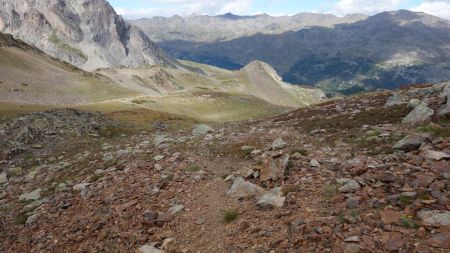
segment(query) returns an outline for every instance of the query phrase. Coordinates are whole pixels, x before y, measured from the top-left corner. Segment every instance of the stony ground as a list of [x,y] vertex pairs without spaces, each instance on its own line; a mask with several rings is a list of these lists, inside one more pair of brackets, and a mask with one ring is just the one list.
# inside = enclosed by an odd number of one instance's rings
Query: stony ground
[[[35,115],[4,123],[0,132],[3,141],[0,147],[0,252],[231,252],[448,252],[450,248],[450,119],[450,83],[401,90],[395,93],[377,93],[337,100],[270,119],[256,121],[205,125],[176,125],[158,121],[143,128],[121,123],[115,124],[105,116],[68,111],[47,113],[47,122],[36,125]],[[71,119],[67,125],[58,120],[58,115]],[[41,131],[43,125],[52,131]],[[72,121],[80,114],[81,121]],[[18,122],[28,125],[24,129]]]

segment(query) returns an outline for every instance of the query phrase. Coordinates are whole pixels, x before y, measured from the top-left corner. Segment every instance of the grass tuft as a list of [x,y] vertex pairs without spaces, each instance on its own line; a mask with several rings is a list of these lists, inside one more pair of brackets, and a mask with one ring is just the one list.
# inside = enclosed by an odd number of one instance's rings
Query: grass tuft
[[282,191],[284,196],[285,196],[289,193],[293,192],[297,192],[301,191],[301,186],[299,185],[287,185],[283,187]]
[[290,153],[293,154],[298,153],[303,156],[307,156],[309,153],[306,149],[300,148],[294,150]]
[[427,126],[426,126],[422,127],[421,127],[417,130],[420,132],[430,133],[434,136],[436,137],[449,138],[450,136],[450,128],[448,127]]
[[192,165],[194,166],[191,166],[185,169],[186,172],[197,172],[201,170],[202,169],[198,166],[196,165]]
[[405,196],[403,196],[403,195],[399,197],[399,203],[404,206],[412,204],[413,200],[411,197]]
[[327,185],[322,188],[322,191],[323,195],[329,198],[331,198],[333,197],[337,194],[338,190],[338,189],[337,185],[333,185],[335,184],[331,185]]
[[234,221],[238,218],[239,214],[240,213],[236,210],[229,210],[224,212],[223,218],[225,222],[230,223]]
[[14,224],[19,225],[25,225],[27,221],[28,217],[29,216],[24,213],[20,213],[20,214],[16,216],[14,220]]

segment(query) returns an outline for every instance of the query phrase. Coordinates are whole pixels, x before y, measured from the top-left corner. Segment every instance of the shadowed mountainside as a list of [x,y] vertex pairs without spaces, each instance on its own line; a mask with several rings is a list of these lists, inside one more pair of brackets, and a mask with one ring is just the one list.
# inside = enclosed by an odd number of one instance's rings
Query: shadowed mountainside
[[177,58],[195,61],[230,69],[238,69],[256,59],[269,63],[289,82],[294,83],[315,85],[330,91],[339,91],[343,93],[351,93],[362,90],[380,88],[394,88],[402,85],[429,82],[437,82],[450,79],[450,21],[422,13],[417,13],[401,10],[401,11],[381,13],[351,24],[340,24],[332,28],[324,27],[312,27],[280,34],[258,34],[226,41],[213,42],[173,41],[165,41],[159,43],[168,53]]

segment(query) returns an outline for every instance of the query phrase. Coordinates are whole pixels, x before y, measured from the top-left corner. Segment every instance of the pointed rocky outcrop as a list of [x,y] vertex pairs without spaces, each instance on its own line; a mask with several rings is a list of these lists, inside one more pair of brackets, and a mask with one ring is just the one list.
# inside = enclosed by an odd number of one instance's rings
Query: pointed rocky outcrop
[[252,61],[240,70],[240,73],[247,78],[250,85],[255,94],[254,95],[278,105],[293,107],[303,106],[307,106],[318,102],[326,97],[324,92],[320,89],[308,88],[290,84],[283,81],[283,80],[272,66],[262,61]]

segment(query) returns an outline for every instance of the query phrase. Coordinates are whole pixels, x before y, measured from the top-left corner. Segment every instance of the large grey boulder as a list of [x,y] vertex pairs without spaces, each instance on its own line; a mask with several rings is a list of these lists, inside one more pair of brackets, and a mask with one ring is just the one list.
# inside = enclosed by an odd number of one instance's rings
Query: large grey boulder
[[241,177],[236,177],[238,178],[235,178],[233,183],[229,190],[228,190],[227,194],[235,198],[244,198],[249,197],[260,196],[266,193],[266,192],[263,188],[245,180]]
[[450,211],[444,210],[435,210],[429,211],[421,210],[423,211],[418,212],[418,216],[426,225],[435,226],[446,226],[450,225]]
[[257,206],[262,209],[265,210],[269,210],[274,208],[275,207],[280,207],[278,208],[284,207],[286,201],[286,197],[283,196],[283,193],[281,187],[276,187],[261,196],[257,201]]
[[286,147],[287,145],[287,143],[282,140],[284,139],[280,138],[277,138],[272,144],[270,149],[274,151],[280,150]]
[[446,97],[447,101],[445,105],[439,112],[439,116],[443,116],[447,117],[450,116],[450,94]]
[[416,106],[413,111],[408,114],[402,121],[402,123],[409,124],[421,123],[425,122],[431,118],[434,114],[434,110],[428,107],[428,103],[422,102]]
[[443,152],[431,150],[427,150],[426,152],[425,150],[425,156],[430,159],[436,160],[438,161],[444,159],[450,159],[450,154],[445,153]]
[[393,95],[388,98],[385,104],[385,107],[389,107],[399,105],[405,104],[408,102],[404,101],[407,99],[405,98],[399,94],[398,93],[394,93]]
[[8,178],[6,173],[5,172],[1,172],[3,173],[0,173],[0,185],[3,184],[7,183],[8,182]]
[[41,193],[42,189],[39,188],[33,191],[28,193],[24,193],[19,196],[19,201],[33,201],[37,200],[41,198]]
[[346,184],[339,188],[337,189],[341,192],[345,193],[349,193],[354,192],[360,189],[361,189],[361,185],[356,181],[355,180],[351,180],[346,183]]
[[392,148],[397,149],[406,151],[410,151],[418,149],[422,144],[430,141],[431,139],[431,135],[426,133],[422,133],[420,134],[416,133],[407,136],[398,142]]
[[193,135],[203,135],[214,132],[214,129],[211,127],[207,125],[203,124],[197,124],[199,125],[195,125],[193,131],[192,130]]
[[443,88],[442,93],[441,95],[445,97],[446,96],[450,96],[450,82],[449,82],[445,84]]
[[79,183],[81,184],[77,184],[73,186],[73,190],[81,193],[82,194],[83,194],[87,191],[87,187],[91,184],[89,183]]

